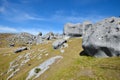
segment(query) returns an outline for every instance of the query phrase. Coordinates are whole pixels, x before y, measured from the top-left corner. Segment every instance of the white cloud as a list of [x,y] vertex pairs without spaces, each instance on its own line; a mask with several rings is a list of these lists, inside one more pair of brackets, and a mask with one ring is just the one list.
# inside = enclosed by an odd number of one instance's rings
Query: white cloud
[[46,21],[46,23],[49,22],[56,22],[61,23],[72,22],[76,23],[74,22],[78,23],[76,22],[81,22],[89,20],[93,22],[96,22],[104,18],[106,17],[104,16],[94,15],[90,15],[84,16],[86,15],[79,16],[72,15],[70,16],[69,14],[69,16],[62,14],[64,13],[60,14],[56,13],[58,14],[54,14],[48,17],[41,17],[37,15],[31,15],[27,13],[22,13],[22,11],[20,15],[16,15],[11,18],[8,18],[8,20],[15,21],[27,21],[31,20],[38,21]]
[[0,32],[17,32],[17,30],[16,29],[11,27],[5,26],[0,25]]
[[89,21],[87,20],[94,22],[96,22],[106,17],[104,16],[94,15],[90,15],[84,16],[86,15],[80,16],[72,16],[58,15],[53,15],[51,18],[47,18],[51,21],[56,21],[61,23],[62,22],[66,23],[67,22],[79,23],[78,22],[80,23],[85,21]]
[[22,12],[19,14],[20,13],[17,14],[13,13],[16,15],[9,16],[5,18],[8,20],[14,22],[18,22],[21,21],[19,22],[23,21],[27,21],[31,20],[38,21],[46,21],[47,19],[39,16],[31,15],[27,13]]
[[23,18],[27,20],[39,20],[42,21],[40,20],[45,20],[45,18],[35,17],[30,15],[26,13],[24,15],[23,13]]

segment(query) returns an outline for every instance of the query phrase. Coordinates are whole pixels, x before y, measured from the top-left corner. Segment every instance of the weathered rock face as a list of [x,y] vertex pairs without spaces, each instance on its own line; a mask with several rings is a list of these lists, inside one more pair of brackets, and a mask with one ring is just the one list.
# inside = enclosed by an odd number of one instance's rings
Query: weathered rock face
[[10,37],[8,39],[10,43],[22,43],[20,44],[24,43],[27,44],[27,43],[35,41],[35,36],[31,34],[24,32],[23,33],[17,34]]
[[95,24],[86,23],[82,24],[84,25],[83,28],[84,26],[83,37],[83,41],[82,45],[84,50],[84,53],[90,56],[101,57],[105,57],[120,56],[120,18],[110,17],[112,18],[109,18]]
[[83,29],[82,24],[77,23],[79,24],[66,23],[68,24],[65,24],[64,29],[64,34],[70,36],[74,37],[81,36],[82,36],[83,31],[82,27]]

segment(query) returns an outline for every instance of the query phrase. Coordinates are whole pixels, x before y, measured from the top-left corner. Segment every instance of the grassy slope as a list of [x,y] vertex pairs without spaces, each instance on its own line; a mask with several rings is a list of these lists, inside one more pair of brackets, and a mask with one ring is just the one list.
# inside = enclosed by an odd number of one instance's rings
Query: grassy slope
[[5,38],[9,38],[7,37],[11,36],[15,34],[3,33],[4,34],[0,33],[0,48],[2,48],[8,46],[8,43],[6,41],[7,39]]
[[[60,50],[53,50],[51,46],[51,42],[47,43],[49,44],[45,44],[34,46],[32,46],[31,50],[25,51],[22,52],[14,55],[12,51],[17,47],[13,48],[0,48],[0,73],[2,72],[6,72],[8,68],[9,62],[10,62],[15,59],[18,55],[27,53],[33,51],[32,55],[36,55],[40,53],[39,50],[46,49],[46,50],[49,55],[47,56],[43,55],[46,53],[41,53],[43,54],[42,59],[39,60],[36,58],[30,61],[24,66],[20,69],[22,70],[18,72],[15,77],[14,77],[10,80],[25,80],[25,79],[28,74],[29,70],[36,66],[53,56],[58,55],[64,56],[63,57],[63,59],[58,63],[52,65],[50,69],[49,69],[42,75],[37,79],[35,80],[120,80],[120,61],[120,57],[106,58],[98,58],[82,56],[79,56],[79,54],[82,50],[81,43],[82,45],[82,40],[79,38],[73,38],[75,39],[71,39],[68,41],[69,47],[64,49],[65,51],[64,53],[60,53]],[[3,75],[5,76],[0,76],[0,80],[2,79],[5,80],[7,75]],[[9,55],[3,56],[3,54],[11,54]],[[31,64],[31,66],[28,66],[28,64]]]

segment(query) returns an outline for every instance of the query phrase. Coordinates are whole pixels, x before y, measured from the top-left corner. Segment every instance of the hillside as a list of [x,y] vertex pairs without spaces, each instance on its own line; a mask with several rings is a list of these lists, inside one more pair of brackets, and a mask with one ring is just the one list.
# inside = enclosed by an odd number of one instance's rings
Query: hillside
[[7,38],[15,34],[9,33],[0,33],[0,47],[6,47],[7,44],[8,46]]
[[[29,71],[35,67],[41,64],[52,57],[57,56],[62,56],[63,58],[58,60],[53,64],[49,66],[50,68],[45,71],[42,75],[35,79],[36,80],[119,80],[120,78],[120,57],[104,58],[99,58],[84,56],[80,56],[81,51],[83,50],[82,47],[82,38],[72,38],[68,40],[68,47],[64,48],[64,51],[62,54],[60,50],[63,50],[63,49],[54,50],[52,47],[52,42],[55,40],[48,41],[44,44],[34,45],[25,45],[31,49],[18,53],[12,53],[20,46],[10,47],[1,47],[0,50],[0,80],[5,80],[10,76],[12,72],[14,72],[19,68],[20,70],[15,73],[15,75],[9,80],[25,80],[28,75]],[[20,64],[14,68],[14,70],[8,73],[8,70],[12,61],[15,64],[13,65]],[[24,56],[29,54],[30,60],[25,63],[23,64],[25,65],[20,66],[21,63],[26,60],[27,57]],[[21,58],[19,57],[22,56]]]

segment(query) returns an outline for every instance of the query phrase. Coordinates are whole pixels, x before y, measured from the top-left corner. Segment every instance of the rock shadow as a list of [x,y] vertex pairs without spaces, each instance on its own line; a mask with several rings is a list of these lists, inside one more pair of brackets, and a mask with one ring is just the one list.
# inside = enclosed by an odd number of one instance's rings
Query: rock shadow
[[80,52],[79,55],[82,56],[89,56],[84,50]]

